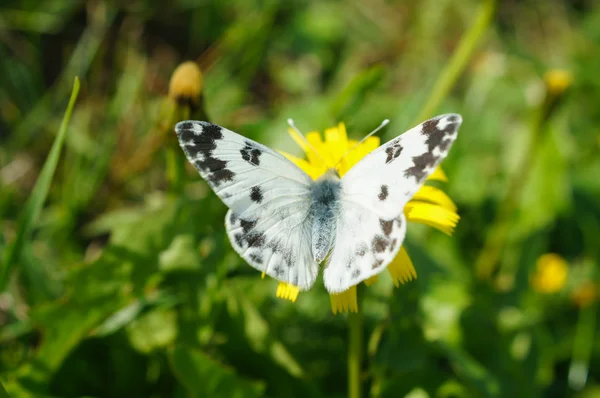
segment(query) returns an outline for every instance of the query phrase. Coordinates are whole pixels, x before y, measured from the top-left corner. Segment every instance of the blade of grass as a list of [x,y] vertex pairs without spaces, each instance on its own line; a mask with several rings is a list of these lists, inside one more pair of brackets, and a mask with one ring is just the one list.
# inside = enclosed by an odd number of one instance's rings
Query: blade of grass
[[79,80],[76,76],[74,83],[70,99],[57,136],[34,187],[33,191],[26,204],[18,222],[16,239],[12,244],[8,246],[0,272],[0,291],[5,290],[11,271],[19,261],[21,256],[24,245],[31,233],[33,226],[38,219],[43,205],[46,200],[54,174],[56,170],[61,151],[66,137],[66,132],[78,94],[80,86]]
[[464,70],[472,56],[478,44],[489,26],[494,14],[496,0],[485,0],[480,6],[476,20],[467,32],[462,36],[458,45],[451,58],[436,81],[427,101],[416,118],[411,125],[415,125],[431,117],[437,108],[447,96]]
[[0,398],[10,398],[8,394],[4,388],[1,381],[0,382]]

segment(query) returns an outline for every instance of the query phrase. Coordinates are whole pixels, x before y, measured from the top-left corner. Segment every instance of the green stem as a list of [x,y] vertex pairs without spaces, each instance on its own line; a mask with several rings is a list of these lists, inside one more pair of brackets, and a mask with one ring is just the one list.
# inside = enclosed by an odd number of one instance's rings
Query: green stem
[[0,292],[6,288],[9,278],[14,267],[19,263],[24,246],[30,237],[35,224],[38,220],[44,204],[47,198],[54,175],[57,167],[64,142],[65,142],[67,130],[79,91],[80,87],[79,77],[75,77],[70,99],[57,135],[54,141],[48,156],[39,175],[31,194],[28,199],[20,216],[17,227],[17,234],[15,240],[7,249],[4,260],[0,269]]
[[569,369],[568,378],[570,387],[577,391],[583,389],[587,382],[591,357],[592,356],[593,344],[596,327],[596,322],[597,304],[592,304],[584,307],[580,310],[573,343],[573,351],[571,364]]
[[348,362],[348,398],[360,398],[362,390],[361,381],[362,346],[363,338],[363,321],[362,314],[359,309],[357,313],[350,312],[348,317],[349,331]]
[[480,6],[476,20],[469,30],[463,34],[459,43],[451,58],[444,68],[439,76],[427,101],[413,124],[417,124],[428,118],[432,117],[434,112],[440,104],[447,96],[464,70],[468,62],[471,58],[480,40],[491,22],[495,7],[495,0],[485,0]]

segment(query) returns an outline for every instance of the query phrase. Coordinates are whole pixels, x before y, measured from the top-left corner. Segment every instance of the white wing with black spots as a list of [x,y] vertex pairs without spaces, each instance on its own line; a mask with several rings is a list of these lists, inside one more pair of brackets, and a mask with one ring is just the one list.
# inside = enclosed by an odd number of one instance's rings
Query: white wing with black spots
[[312,182],[309,176],[282,155],[258,143],[217,125],[199,121],[185,121],[177,124],[175,128],[181,146],[189,160],[214,191],[230,209],[226,219],[227,232],[233,247],[251,266],[281,281],[291,283],[305,290],[312,286],[317,276],[318,266],[312,259],[310,244],[310,189]]
[[342,177],[340,192],[340,208],[335,223],[335,245],[330,255],[324,274],[324,282],[329,292],[340,292],[384,270],[396,255],[404,240],[406,228],[406,220],[403,214],[404,207],[422,185],[426,179],[446,156],[450,147],[456,138],[462,119],[459,114],[447,114],[430,119],[378,148],[366,156]]
[[378,215],[358,204],[347,202],[342,199],[341,210],[337,223],[335,244],[324,272],[324,282],[327,290],[331,293],[340,293],[361,282],[383,271],[394,258],[400,249],[406,233],[406,220],[403,213],[394,219],[388,220],[381,219]]
[[375,212],[384,219],[391,219],[399,216],[402,212],[406,203],[411,199],[429,176],[446,156],[457,135],[462,119],[459,114],[445,114],[428,120],[381,146],[366,156],[342,177],[342,198],[358,203]]

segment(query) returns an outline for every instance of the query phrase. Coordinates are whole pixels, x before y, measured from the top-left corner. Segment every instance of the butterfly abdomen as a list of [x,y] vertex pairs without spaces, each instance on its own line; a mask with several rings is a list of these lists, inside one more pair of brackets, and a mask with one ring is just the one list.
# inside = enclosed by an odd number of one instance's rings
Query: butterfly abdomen
[[314,183],[311,190],[312,242],[312,249],[313,257],[316,262],[321,262],[330,250],[332,243],[332,237],[335,231],[335,223],[337,211],[339,210],[340,180],[334,173],[328,173]]

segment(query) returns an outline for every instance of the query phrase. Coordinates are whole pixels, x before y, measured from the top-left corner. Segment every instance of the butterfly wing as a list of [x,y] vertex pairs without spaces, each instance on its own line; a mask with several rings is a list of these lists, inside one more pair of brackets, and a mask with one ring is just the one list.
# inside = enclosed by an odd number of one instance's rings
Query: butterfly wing
[[253,267],[278,280],[290,283],[305,291],[312,286],[318,273],[318,265],[312,260],[310,233],[310,186],[312,182],[309,176],[282,155],[258,143],[217,125],[199,121],[185,121],[177,124],[175,128],[181,146],[189,160],[213,190],[230,209],[225,223],[228,236],[236,252]]
[[446,156],[457,135],[462,119],[459,114],[446,114],[431,119],[415,127],[398,137],[381,146],[366,156],[342,177],[341,181],[340,208],[337,220],[335,244],[324,273],[324,280],[327,290],[333,293],[340,292],[384,270],[396,255],[404,239],[406,231],[406,220],[403,214],[404,207],[423,184],[426,179]]

